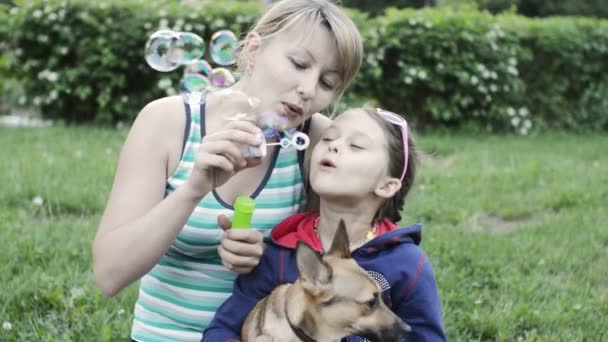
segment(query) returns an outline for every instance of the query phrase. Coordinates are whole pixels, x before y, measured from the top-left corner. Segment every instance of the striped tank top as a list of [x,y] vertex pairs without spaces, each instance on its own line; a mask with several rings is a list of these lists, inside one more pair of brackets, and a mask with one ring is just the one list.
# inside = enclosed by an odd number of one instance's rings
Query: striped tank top
[[[214,191],[202,198],[173,243],[154,268],[141,278],[138,298],[135,304],[131,338],[139,342],[158,341],[201,341],[202,332],[209,324],[216,310],[231,294],[236,274],[222,266],[217,250],[223,232],[217,223],[217,216],[224,213],[230,218],[233,214],[232,205],[224,202]],[[254,195],[256,206],[252,219],[252,228],[259,230],[266,236],[283,219],[297,213],[304,201],[301,167],[301,155],[292,147],[288,148],[277,148],[273,154],[269,170]],[[168,179],[166,185],[166,194],[173,192],[189,177],[204,131],[204,96],[199,93],[192,93],[185,96],[187,122],[182,157],[175,171]]]

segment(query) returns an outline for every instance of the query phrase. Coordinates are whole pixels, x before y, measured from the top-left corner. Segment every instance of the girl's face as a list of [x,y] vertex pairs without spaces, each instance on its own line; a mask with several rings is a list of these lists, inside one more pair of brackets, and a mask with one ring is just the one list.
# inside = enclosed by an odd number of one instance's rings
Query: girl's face
[[315,147],[312,153],[310,179],[312,188],[323,198],[341,198],[360,201],[365,198],[374,198],[379,188],[389,179],[388,172],[389,159],[387,139],[383,130],[368,114],[361,110],[356,109],[347,111],[336,118],[322,136],[321,140]]
[[336,71],[338,58],[333,38],[328,29],[320,25],[307,25],[298,21],[276,35],[259,41],[259,47],[250,56],[249,60],[245,56],[245,63],[251,63],[244,66],[246,80],[243,89],[247,94],[260,100],[260,108],[264,111],[273,111],[288,119],[288,128],[293,128],[298,126],[315,113],[327,108],[337,97],[337,91],[342,81]]

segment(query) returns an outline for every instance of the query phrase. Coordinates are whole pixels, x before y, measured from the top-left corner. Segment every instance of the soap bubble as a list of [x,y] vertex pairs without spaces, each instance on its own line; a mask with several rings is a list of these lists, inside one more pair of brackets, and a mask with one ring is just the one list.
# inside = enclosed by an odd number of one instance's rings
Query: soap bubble
[[210,88],[211,84],[210,80],[206,77],[201,74],[195,73],[185,75],[181,81],[182,90],[190,92],[204,91]]
[[230,65],[234,64],[236,60],[235,56],[235,52],[237,45],[237,39],[234,33],[230,31],[226,30],[222,30],[213,34],[211,38],[210,45],[210,54],[212,59],[216,64],[224,66]]
[[178,35],[174,31],[168,30],[160,30],[151,35],[145,46],[145,58],[149,66],[158,71],[165,72],[173,71],[179,67],[179,63],[175,62],[172,56],[172,47],[178,39]]
[[236,82],[235,78],[232,73],[228,70],[224,68],[217,68],[213,69],[211,79],[211,85],[218,88],[223,88],[232,86]]
[[195,61],[190,63],[185,66],[185,74],[202,74],[207,77],[211,77],[213,68],[212,67],[206,60],[197,60]]
[[176,34],[178,38],[174,43],[172,47],[172,52],[171,56],[173,61],[181,65],[187,64],[199,59],[204,55],[205,49],[205,45],[203,39],[199,36],[193,33],[187,32],[180,32]]

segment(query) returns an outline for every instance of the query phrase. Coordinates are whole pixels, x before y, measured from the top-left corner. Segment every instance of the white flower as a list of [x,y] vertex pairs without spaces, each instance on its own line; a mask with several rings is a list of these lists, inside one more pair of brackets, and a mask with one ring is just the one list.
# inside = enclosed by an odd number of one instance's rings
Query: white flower
[[532,127],[532,121],[528,119],[527,119],[523,121],[523,127],[528,130],[529,129]]
[[166,15],[168,14],[166,10],[162,9],[159,12],[159,16],[162,17],[168,16]]
[[35,10],[32,15],[35,18],[39,18],[42,16],[43,12],[40,10]]
[[24,95],[23,95],[19,97],[18,102],[21,105],[25,105],[27,101],[27,97]]
[[440,70],[444,68],[444,65],[442,63],[438,63],[437,65],[437,69]]
[[176,90],[172,88],[167,88],[165,92],[166,92],[167,96],[173,96],[177,94]]
[[42,99],[40,97],[36,96],[33,99],[33,103],[35,106],[39,106],[42,102]]
[[481,85],[478,87],[478,91],[485,94],[486,92],[487,94],[487,88],[485,86]]
[[510,107],[508,107],[507,110],[507,114],[511,117],[515,116],[516,112],[514,108]]
[[519,115],[523,117],[527,117],[529,114],[529,110],[525,107],[521,107],[519,110]]
[[412,84],[413,80],[411,77],[408,76],[404,78],[404,82],[407,84]]
[[419,78],[424,80],[425,78],[426,80],[427,74],[426,72],[421,70],[421,71],[418,72],[418,76]]
[[49,94],[48,100],[51,101],[56,100],[58,97],[58,91],[55,89],[53,89]]
[[48,16],[49,21],[55,21],[57,19],[57,15],[54,13],[50,13]]
[[520,121],[521,121],[519,117],[513,117],[511,120],[512,127],[513,126],[515,127],[519,126]]
[[577,304],[574,305],[573,308],[578,311],[580,311],[582,309],[582,305],[577,303]]
[[60,47],[59,50],[60,54],[65,55],[68,53],[69,49],[68,47]]
[[17,15],[19,12],[19,8],[17,7],[12,7],[9,13],[12,15]]
[[515,76],[519,75],[518,74],[518,70],[515,67],[511,66],[510,65],[507,69],[508,72]]
[[147,21],[144,25],[144,27],[146,30],[150,30],[152,28],[152,24],[148,22]]
[[2,326],[5,331],[11,331],[12,329],[12,324],[10,322],[6,321],[4,322],[3,322]]
[[184,26],[184,30],[187,31],[192,31],[193,27],[192,24],[187,24]]
[[491,84],[490,87],[490,91],[493,92],[497,92],[498,90],[498,86],[494,84]]
[[487,96],[486,94],[485,101],[489,103],[490,102],[492,101],[492,97],[488,94]]
[[167,19],[164,18],[160,20],[159,24],[159,28],[166,29],[164,28],[168,28],[169,23]]
[[483,300],[481,299],[477,299],[473,302],[477,305],[479,305],[483,303]]
[[159,88],[164,89],[170,88],[172,85],[171,79],[166,77],[161,79],[160,79],[157,85],[158,85]]
[[197,14],[196,12],[193,12],[189,15],[190,19],[196,19],[198,15]]
[[46,35],[39,35],[38,37],[38,41],[42,43],[45,43],[49,41],[49,37]]
[[175,24],[176,26],[180,27],[184,25],[185,23],[183,19],[178,19]]
[[35,196],[32,200],[32,204],[36,206],[42,206],[44,202],[43,198],[40,196]]
[[482,78],[483,78],[487,79],[491,77],[491,73],[486,70],[485,69],[482,73]]
[[513,57],[510,57],[508,60],[509,64],[513,66],[516,66],[517,64],[517,59]]
[[83,155],[83,152],[81,150],[77,150],[75,153],[76,160],[77,159],[82,159]]
[[476,85],[478,82],[478,78],[476,76],[472,76],[470,80],[470,81],[472,85]]
[[431,29],[429,28],[433,27],[432,23],[427,21],[427,23],[426,21],[424,25],[426,26],[424,27]]
[[119,309],[117,313],[119,315],[121,315],[125,313],[125,310],[123,309]]
[[413,76],[414,78],[417,74],[417,70],[413,68],[410,68],[408,71],[409,75]]
[[123,103],[127,103],[128,101],[128,97],[125,95],[124,94],[121,98],[121,100]]
[[411,26],[415,26],[417,23],[417,21],[416,20],[412,18],[413,19],[409,19],[408,22]]

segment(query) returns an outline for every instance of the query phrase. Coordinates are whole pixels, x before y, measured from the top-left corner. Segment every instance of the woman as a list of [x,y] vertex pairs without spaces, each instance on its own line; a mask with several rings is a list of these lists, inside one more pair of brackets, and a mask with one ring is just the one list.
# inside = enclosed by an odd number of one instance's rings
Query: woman
[[[96,283],[103,293],[112,296],[141,278],[131,337],[135,341],[155,340],[198,341],[217,308],[231,293],[236,272],[248,272],[257,264],[262,252],[262,237],[281,220],[297,212],[303,200],[302,174],[309,158],[308,152],[299,158],[296,149],[274,147],[264,159],[245,158],[243,145],[260,145],[259,128],[248,122],[227,120],[248,104],[239,93],[258,99],[257,107],[277,112],[286,119],[288,128],[301,127],[308,132],[313,146],[330,120],[316,113],[326,108],[342,94],[354,77],[361,63],[362,49],[361,37],[352,21],[336,6],[325,0],[285,0],[275,4],[259,20],[243,41],[238,63],[242,76],[229,95],[214,93],[201,100],[196,96],[190,96],[185,104],[181,97],[164,98],[148,104],[137,117],[123,147],[111,193],[93,244],[94,274]],[[231,214],[233,200],[240,195],[253,195],[258,205],[252,220],[252,229],[222,231],[230,226],[226,216]]]

